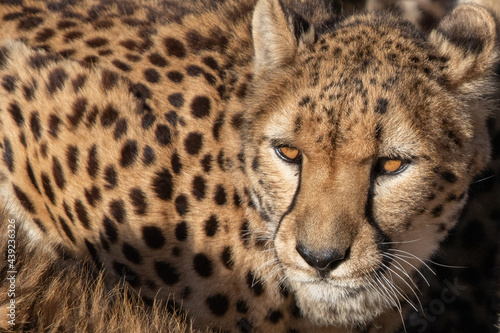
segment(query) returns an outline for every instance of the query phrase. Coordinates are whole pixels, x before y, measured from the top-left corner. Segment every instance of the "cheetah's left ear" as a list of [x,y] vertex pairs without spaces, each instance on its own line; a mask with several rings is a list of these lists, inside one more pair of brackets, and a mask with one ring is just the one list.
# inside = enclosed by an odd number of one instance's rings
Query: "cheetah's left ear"
[[285,9],[279,0],[259,0],[254,11],[252,22],[252,34],[255,54],[254,59],[254,71],[256,75],[260,75],[268,70],[285,66],[292,62],[298,49],[305,44],[310,44],[314,42],[315,34],[312,25],[299,15]]
[[449,60],[447,66],[444,70],[447,80],[447,82],[451,89],[467,88],[467,83],[483,78],[492,74],[494,65],[498,60],[497,37],[497,23],[492,13],[482,6],[469,4],[470,5],[459,5],[448,15],[443,19],[438,28],[431,32],[430,37],[430,41],[435,47],[439,55]]

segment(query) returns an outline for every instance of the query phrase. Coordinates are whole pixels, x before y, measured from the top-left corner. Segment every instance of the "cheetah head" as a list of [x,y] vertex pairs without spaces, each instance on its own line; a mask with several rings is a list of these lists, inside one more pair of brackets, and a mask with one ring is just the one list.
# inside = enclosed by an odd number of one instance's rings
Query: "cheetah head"
[[497,56],[495,47],[496,29],[494,17],[482,7],[469,5],[457,7],[429,36],[421,34],[408,23],[398,20],[387,14],[378,16],[359,15],[319,31],[282,7],[277,0],[260,0],[253,17],[254,76],[247,102],[245,138],[246,169],[252,184],[251,197],[268,231],[277,263],[294,293],[302,313],[319,324],[364,325],[389,308],[399,309],[402,303],[412,303],[419,272],[455,223],[465,203],[470,182],[488,162],[490,150],[487,134],[488,97],[494,93],[493,69]]

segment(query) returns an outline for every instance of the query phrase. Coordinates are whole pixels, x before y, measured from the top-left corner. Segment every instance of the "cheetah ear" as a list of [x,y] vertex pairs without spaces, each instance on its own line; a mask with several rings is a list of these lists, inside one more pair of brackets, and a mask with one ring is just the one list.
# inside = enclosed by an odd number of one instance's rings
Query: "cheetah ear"
[[447,16],[443,19],[439,26],[430,35],[430,41],[435,47],[439,55],[448,60],[447,67],[443,70],[450,88],[466,88],[466,84],[492,74],[493,67],[498,59],[497,38],[497,24],[493,15],[485,8],[481,6],[469,4],[470,5],[459,5]]
[[254,72],[258,75],[264,73],[268,70],[285,66],[292,62],[298,49],[314,42],[315,35],[313,26],[300,16],[284,8],[279,0],[259,0],[254,11],[252,22],[252,34],[255,52],[254,61]]

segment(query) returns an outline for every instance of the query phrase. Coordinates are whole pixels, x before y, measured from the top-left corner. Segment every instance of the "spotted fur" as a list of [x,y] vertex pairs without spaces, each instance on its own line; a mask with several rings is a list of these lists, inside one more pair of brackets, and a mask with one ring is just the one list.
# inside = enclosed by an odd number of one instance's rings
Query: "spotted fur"
[[[275,0],[241,1],[173,18],[152,17],[148,6],[81,3],[59,7],[37,2],[1,6],[3,41],[0,51],[2,163],[0,193],[3,204],[28,235],[30,244],[53,255],[62,252],[79,260],[88,258],[105,271],[107,284],[123,279],[140,293],[146,304],[171,299],[167,307],[187,310],[196,327],[212,327],[230,331],[342,330],[397,329],[402,303],[411,302],[418,266],[436,250],[454,224],[466,201],[469,184],[487,165],[491,153],[486,121],[496,87],[493,72],[497,60],[495,19],[482,6],[459,6],[427,37],[408,23],[389,15],[358,15],[336,23],[313,25]],[[382,158],[399,158],[410,163],[399,175],[382,174],[377,166]],[[274,150],[283,145],[300,149],[302,161],[294,164],[282,160]]]

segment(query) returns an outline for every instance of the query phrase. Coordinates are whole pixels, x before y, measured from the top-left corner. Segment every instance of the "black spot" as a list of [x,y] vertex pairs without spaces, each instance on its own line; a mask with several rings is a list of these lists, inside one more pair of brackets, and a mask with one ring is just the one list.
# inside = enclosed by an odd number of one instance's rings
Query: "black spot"
[[311,101],[311,100],[310,96],[304,96],[301,100],[298,105],[301,107],[308,105]]
[[117,186],[118,180],[118,176],[116,171],[114,167],[110,165],[106,167],[104,171],[104,178],[107,184],[104,185],[105,188],[111,189]]
[[97,48],[108,45],[109,43],[109,41],[105,38],[100,37],[96,37],[86,41],[86,43],[89,47],[93,48]]
[[201,165],[202,165],[204,172],[208,173],[210,172],[212,168],[212,164],[213,158],[210,154],[206,154],[201,161]]
[[167,73],[167,76],[172,82],[177,83],[181,83],[183,80],[184,76],[181,72],[175,71],[171,71]]
[[174,126],[176,126],[179,118],[177,112],[173,111],[169,111],[169,112],[165,114],[165,118],[168,122]]
[[32,202],[24,192],[17,186],[13,184],[13,187],[14,193],[24,209],[30,213],[35,214],[36,212],[35,208]]
[[283,317],[283,315],[281,311],[277,310],[271,310],[268,315],[267,318],[271,323],[275,324],[279,322]]
[[72,21],[66,20],[60,20],[57,25],[57,29],[62,30],[70,28],[78,26],[77,25],[77,23]]
[[146,226],[142,228],[142,237],[146,245],[150,248],[155,249],[159,249],[163,247],[165,243],[165,238],[163,235],[162,231],[158,227],[152,226]]
[[135,163],[136,160],[138,155],[138,151],[137,142],[134,140],[128,140],[123,146],[121,151],[121,155],[120,164],[123,167],[128,167]]
[[176,151],[172,156],[171,161],[172,169],[175,174],[179,174],[181,170],[183,165],[182,165],[179,154]]
[[94,244],[85,239],[84,241],[88,251],[93,261],[98,267],[102,267],[102,263],[100,259],[99,258],[97,250],[95,248]]
[[4,89],[8,92],[13,93],[17,86],[16,83],[16,78],[10,75],[5,75],[2,80],[2,85]]
[[242,300],[238,300],[236,304],[236,310],[240,313],[245,314],[249,311],[249,307],[247,303],[248,302],[246,302]]
[[115,128],[113,132],[113,135],[114,139],[118,141],[122,136],[126,134],[128,129],[128,125],[126,119],[124,118],[120,118],[116,123]]
[[235,188],[233,199],[234,203],[236,207],[240,207],[242,204],[242,200],[236,189]]
[[117,228],[115,224],[111,219],[104,215],[103,224],[106,235],[108,239],[111,243],[116,243],[118,239],[118,232]]
[[176,209],[180,216],[182,216],[186,215],[189,210],[188,200],[186,196],[181,194],[182,195],[177,196],[177,197],[175,200]]
[[0,68],[2,68],[2,70],[5,66],[7,61],[8,61],[10,54],[9,55],[9,50],[4,46],[2,47],[0,47]]
[[34,137],[37,142],[40,139],[41,135],[41,127],[39,114],[38,112],[34,112],[31,114],[30,121],[30,127]]
[[221,259],[224,266],[228,269],[232,269],[234,265],[233,256],[233,252],[231,247],[229,246],[226,246],[221,254]]
[[192,185],[192,192],[195,197],[199,200],[203,200],[205,196],[206,188],[206,182],[204,178],[200,176],[196,176],[193,180]]
[[227,311],[229,307],[229,301],[227,296],[221,294],[217,294],[209,297],[206,299],[206,303],[212,313],[216,316],[222,317]]
[[109,29],[110,28],[114,26],[114,25],[113,21],[104,19],[105,20],[96,21],[92,23],[94,28],[94,29],[99,30]]
[[55,138],[59,137],[58,136],[60,126],[62,122],[58,116],[54,114],[51,114],[49,117],[49,131],[48,129],[49,134]]
[[66,222],[62,217],[59,217],[59,221],[62,228],[67,237],[68,237],[73,244],[77,243],[76,242],[76,240],[70,228]]
[[252,162],[252,166],[251,166],[253,171],[258,171],[259,165],[259,161],[258,156],[255,156]]
[[385,114],[387,111],[388,104],[388,100],[384,98],[379,98],[377,101],[377,106],[376,104],[375,112],[381,114]]
[[3,157],[4,161],[10,172],[14,172],[14,157],[12,147],[9,139],[8,139],[4,137],[4,152]]
[[158,124],[156,128],[155,133],[156,138],[158,142],[160,145],[165,146],[171,143],[171,133],[170,128],[166,125],[162,124]]
[[146,197],[143,191],[138,188],[135,188],[130,191],[129,196],[130,199],[132,204],[135,208],[135,213],[139,215],[143,215],[146,213],[147,205]]
[[250,246],[251,234],[251,232],[249,224],[247,220],[244,220],[241,226],[240,231],[240,236],[244,246],[247,248]]
[[35,87],[32,85],[28,86],[24,86],[24,84],[22,88],[23,90],[24,96],[26,100],[27,101],[29,102],[33,100],[35,92]]
[[190,132],[184,141],[184,145],[186,150],[190,155],[194,155],[198,154],[201,149],[203,145],[203,138],[202,134],[195,132]]
[[110,213],[118,223],[122,224],[125,222],[126,216],[126,212],[125,210],[123,201],[119,200],[113,200],[109,205]]
[[139,276],[126,265],[115,261],[113,261],[113,268],[116,274],[122,278],[126,281],[133,287],[138,287],[141,285]]
[[457,177],[454,173],[450,172],[445,172],[441,173],[441,175],[444,180],[449,183],[455,183],[457,179]]
[[145,85],[138,83],[139,84],[135,84],[130,87],[129,90],[134,96],[140,99],[147,99],[151,98],[151,91]]
[[42,182],[42,186],[44,190],[44,192],[46,196],[51,202],[51,203],[55,205],[56,198],[55,197],[54,191],[49,177],[48,175],[42,172],[41,178]]
[[109,69],[105,69],[102,71],[101,78],[101,82],[102,86],[105,91],[108,90],[112,89],[116,84],[118,80],[118,75],[116,72],[108,70]]
[[181,222],[177,224],[175,231],[175,235],[177,240],[180,241],[184,241],[187,239],[188,233],[187,223],[185,222]]
[[116,59],[112,61],[112,64],[119,69],[125,72],[130,72],[132,69],[132,67],[126,63],[117,59]]
[[225,122],[225,114],[222,112],[217,118],[214,122],[213,129],[213,135],[216,140],[219,141],[220,136],[220,132]]
[[69,168],[73,174],[76,174],[78,168],[79,158],[79,154],[78,149],[76,146],[70,145],[67,148],[66,155],[67,163]]
[[[76,78],[72,80],[72,84],[74,92],[76,93],[80,91],[86,83],[87,77],[85,74],[78,74]],[[103,72],[103,77],[104,75],[104,70]],[[104,81],[104,78],[103,79]]]
[[193,76],[194,77],[198,76],[203,72],[202,68],[196,65],[190,65],[186,67],[186,72],[189,76]]
[[154,191],[159,199],[164,200],[171,200],[173,191],[173,179],[171,173],[165,168],[161,169],[163,170],[157,172],[153,180],[152,185]]
[[89,55],[89,56],[84,57],[82,61],[79,63],[83,66],[87,68],[91,68],[95,65],[99,63],[99,57],[93,55]]
[[207,221],[205,223],[205,232],[207,236],[212,237],[216,234],[219,228],[219,222],[216,216],[215,215],[211,215]]
[[168,65],[168,63],[166,59],[161,55],[158,53],[153,53],[149,55],[148,58],[151,64],[152,64],[159,67],[164,67]]
[[64,200],[63,202],[63,207],[66,215],[70,220],[74,225],[74,223],[75,219],[70,207],[68,205]]
[[49,81],[47,85],[47,87],[48,91],[52,94],[58,90],[62,90],[63,87],[68,77],[67,73],[61,68],[56,68],[50,72],[48,79]]
[[242,112],[238,113],[232,117],[231,124],[236,130],[239,130],[242,126],[244,122],[244,116]]
[[202,118],[208,116],[210,113],[211,105],[210,100],[208,97],[204,96],[197,96],[192,100],[191,105],[191,111],[193,115],[197,118]]
[[84,205],[79,199],[75,200],[75,206],[74,204],[75,211],[80,222],[81,222],[85,229],[89,230],[90,228],[90,221],[87,210],[86,209]]
[[247,274],[246,281],[249,288],[253,291],[256,296],[260,296],[264,291],[264,287],[260,279],[254,277],[253,273],[252,272],[248,272]]
[[435,207],[431,212],[431,214],[435,217],[437,217],[441,216],[441,215],[443,211],[443,206],[441,205],[439,205]]
[[87,171],[90,177],[95,178],[97,174],[100,169],[98,156],[96,143],[90,148],[89,153],[87,168]]
[[126,259],[132,262],[132,263],[139,264],[142,260],[142,255],[140,254],[138,250],[131,245],[127,243],[123,243],[122,252]]
[[104,128],[108,128],[109,127],[115,122],[119,115],[118,111],[111,105],[108,105],[103,112],[101,118],[101,123]]
[[203,63],[209,67],[210,68],[214,70],[219,70],[219,66],[217,62],[213,57],[207,56],[202,59]]
[[220,183],[219,185],[217,185],[215,192],[214,199],[217,205],[225,205],[227,201],[227,196],[226,192],[224,188]]
[[86,111],[87,105],[88,102],[86,98],[82,97],[83,98],[78,98],[73,105],[72,110],[72,114],[67,116],[69,122],[74,126],[78,126],[78,125],[82,119]]
[[154,123],[156,121],[156,117],[154,114],[150,113],[146,113],[142,118],[141,123],[142,128],[145,130],[149,129]]
[[29,61],[28,62],[29,66],[34,69],[40,69],[48,66],[49,64],[53,62],[58,62],[56,61],[60,59],[57,56],[53,55],[40,54],[36,54],[36,55],[30,57]]
[[26,165],[26,169],[31,182],[36,189],[39,194],[41,194],[41,189],[40,191],[39,185],[36,179],[35,174],[29,160],[27,160]]
[[64,175],[64,172],[61,164],[57,158],[53,156],[53,167],[52,167],[54,179],[56,183],[56,184],[60,189],[64,189],[66,182]]
[[183,94],[181,93],[174,93],[168,96],[168,100],[173,107],[179,108],[183,106],[184,102]]
[[120,42],[119,44],[125,48],[131,51],[135,51],[138,45],[137,44],[134,40],[130,39],[128,39]]
[[173,285],[177,283],[178,282],[180,277],[176,270],[174,266],[168,263],[161,261],[155,261],[154,266],[155,264],[155,269],[157,274],[165,284],[169,285]]
[[165,41],[164,41],[167,53],[169,56],[173,56],[179,58],[184,58],[186,55],[186,50],[182,42],[176,39],[172,38],[166,38]]
[[19,21],[18,28],[20,30],[28,31],[32,30],[37,27],[41,24],[43,23],[43,19],[41,17],[35,16],[30,16],[28,17],[23,19]]
[[144,70],[144,75],[146,80],[151,83],[158,83],[160,80],[160,76],[159,72],[152,68],[151,68]]
[[48,28],[44,28],[37,33],[35,37],[35,41],[39,43],[44,43],[55,35],[55,31],[52,29]]
[[88,203],[93,207],[95,207],[97,203],[99,203],[101,200],[102,199],[101,192],[98,187],[97,188],[94,184],[90,190],[86,189],[85,190],[85,196],[87,200]]
[[201,253],[199,253],[194,256],[193,263],[194,268],[198,275],[202,277],[209,277],[211,276],[213,272],[212,261],[205,255]]
[[104,234],[102,233],[100,233],[99,236],[102,248],[106,251],[109,252],[110,248],[109,243],[105,238]]
[[21,110],[19,106],[16,102],[9,104],[8,111],[11,115],[12,118],[19,127],[21,127],[24,123],[25,120]]
[[156,157],[154,151],[150,146],[147,146],[144,148],[142,162],[147,166],[152,164],[155,161]]

